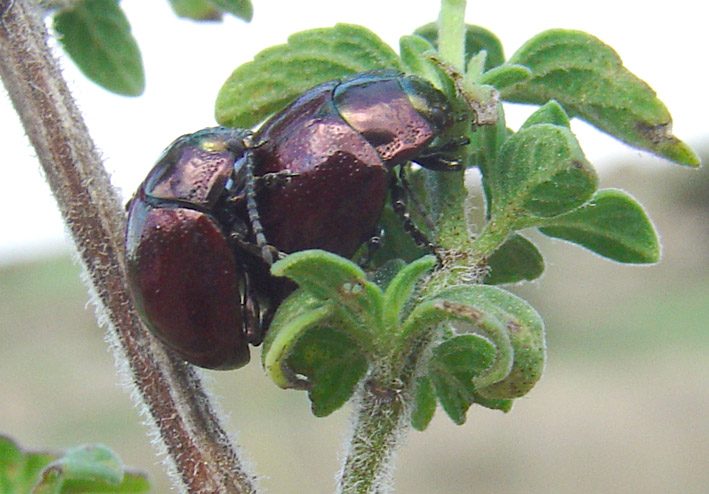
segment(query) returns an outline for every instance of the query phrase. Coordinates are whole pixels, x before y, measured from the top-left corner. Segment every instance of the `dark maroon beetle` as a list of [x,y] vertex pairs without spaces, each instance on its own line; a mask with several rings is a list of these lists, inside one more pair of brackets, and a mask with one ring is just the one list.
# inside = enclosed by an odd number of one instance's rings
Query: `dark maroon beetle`
[[215,128],[180,137],[164,153],[130,202],[126,239],[126,249],[129,283],[134,300],[144,320],[155,335],[184,359],[199,366],[216,369],[239,368],[250,360],[242,304],[243,267],[237,263],[222,221],[215,215],[224,199],[245,149],[244,139],[249,134],[242,130]]
[[254,173],[257,179],[279,173],[287,179],[268,181],[271,185],[258,188],[257,197],[258,212],[268,243],[287,253],[313,248],[324,249],[350,258],[359,247],[373,235],[392,179],[391,169],[410,160],[432,170],[460,170],[459,164],[444,158],[438,148],[437,137],[454,123],[451,109],[444,95],[423,79],[387,70],[357,74],[343,81],[326,82],[308,91],[264,124],[254,137]]

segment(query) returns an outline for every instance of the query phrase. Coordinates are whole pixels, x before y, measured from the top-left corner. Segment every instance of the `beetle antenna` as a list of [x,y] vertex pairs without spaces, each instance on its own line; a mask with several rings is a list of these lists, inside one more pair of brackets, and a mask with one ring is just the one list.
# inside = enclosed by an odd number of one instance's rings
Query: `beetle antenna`
[[249,218],[257,245],[260,249],[262,259],[269,265],[273,264],[273,257],[265,236],[258,212],[256,198],[256,186],[255,184],[253,151],[248,145],[244,155],[245,165],[246,205]]

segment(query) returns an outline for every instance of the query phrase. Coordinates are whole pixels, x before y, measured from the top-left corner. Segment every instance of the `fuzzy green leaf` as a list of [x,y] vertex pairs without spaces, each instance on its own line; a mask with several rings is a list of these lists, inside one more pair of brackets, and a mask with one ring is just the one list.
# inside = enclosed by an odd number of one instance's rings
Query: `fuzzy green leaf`
[[330,325],[337,312],[335,307],[313,297],[304,290],[298,290],[286,299],[279,307],[272,321],[263,343],[262,358],[262,363],[266,372],[277,385],[282,388],[304,388],[308,383],[290,368],[288,361],[300,338],[310,329]]
[[150,485],[145,474],[125,469],[116,455],[105,447],[100,445],[83,446],[69,450],[64,454],[24,451],[8,437],[0,435],[0,492],[4,494],[67,494],[71,493],[80,494],[112,493],[137,494],[149,491]]
[[219,8],[219,9],[247,22],[251,21],[253,16],[253,8],[250,0],[208,0]]
[[217,8],[214,3],[209,0],[169,0],[170,5],[177,16],[188,19],[199,21],[218,21],[222,19],[222,13],[221,9]]
[[391,47],[370,31],[360,25],[338,24],[334,27],[309,30],[290,35],[287,44],[271,47],[257,54],[253,60],[237,68],[222,86],[217,97],[215,111],[216,119],[222,126],[250,128],[284,107],[296,97],[319,83],[363,71],[386,68],[402,69],[401,61]]
[[[513,134],[506,126],[504,112],[501,104],[498,108],[497,124],[479,127],[472,135],[470,148],[474,151],[471,157],[470,166],[477,166],[484,177],[488,175],[490,167],[494,166],[498,158],[499,151],[508,138]],[[490,206],[489,202],[491,198],[488,188],[488,184],[485,180],[483,183],[489,212]]]
[[435,390],[431,381],[427,376],[418,377],[414,398],[413,409],[410,418],[412,426],[418,431],[422,431],[426,429],[433,417],[435,413],[437,403]]
[[534,244],[519,234],[512,234],[488,259],[489,273],[485,279],[485,284],[494,285],[534,280],[544,272],[544,259]]
[[[471,307],[484,314],[494,317],[504,325],[513,349],[514,360],[510,371],[505,378],[487,386],[477,388],[476,392],[483,398],[497,400],[508,400],[526,395],[541,377],[544,368],[545,356],[545,339],[543,322],[539,315],[527,302],[505,290],[492,286],[478,285],[457,287],[442,291],[436,298],[440,303],[459,304]],[[492,337],[487,336],[493,343]]]
[[134,96],[142,94],[145,86],[145,79],[141,56],[137,44],[132,35],[129,23],[117,0],[82,0],[71,8],[57,13],[54,18],[54,29],[60,34],[59,39],[67,53],[85,75],[93,81],[108,90],[121,95]]
[[385,290],[397,275],[407,264],[403,259],[394,258],[387,261],[373,272],[368,274],[369,279],[377,285],[380,289]]
[[573,116],[577,116],[632,146],[647,150],[682,165],[699,166],[700,160],[691,148],[671,134],[672,120],[667,109],[648,85],[625,68],[618,54],[610,47],[591,35],[580,31],[553,29],[537,35],[521,47],[510,59],[510,63],[523,65],[532,70],[534,77],[517,85],[505,88],[502,92],[502,98],[508,101],[542,105],[554,98]]
[[481,406],[494,410],[499,410],[506,413],[510,411],[514,403],[514,399],[495,399],[487,398],[478,393],[473,393],[474,403]]
[[313,298],[302,289],[289,296],[279,308],[264,341],[262,356],[264,367],[267,373],[280,388],[308,389],[313,413],[317,416],[325,416],[340,408],[352,395],[356,386],[369,368],[367,349],[362,348],[361,341],[347,331],[351,328],[351,322],[338,317],[338,310],[333,304],[323,303]]
[[306,332],[293,350],[288,362],[289,366],[294,373],[305,376],[310,384],[308,388],[313,414],[319,417],[327,416],[341,407],[354,394],[355,388],[365,374],[369,366],[369,362],[354,340],[350,336],[331,327],[320,326]]
[[357,266],[348,260],[328,252],[320,250],[308,250],[294,253],[273,265],[271,271],[276,276],[285,276],[295,281],[303,289],[318,299],[336,304],[340,308],[345,309],[349,317],[364,327],[368,327],[373,331],[379,328],[382,313],[383,293],[375,284],[367,280],[365,273]]
[[370,359],[377,351],[376,341],[381,333],[383,294],[379,287],[367,280],[361,269],[348,260],[325,251],[309,250],[292,254],[272,265],[272,273],[277,276],[286,276],[297,282],[301,288],[285,300],[278,308],[265,339],[262,357],[265,370],[279,387],[308,389],[314,413],[318,416],[326,415],[340,407],[352,394],[356,385],[367,370]]
[[415,288],[416,284],[424,274],[428,273],[436,265],[437,261],[434,256],[429,255],[421,258],[401,269],[397,275],[388,286],[384,298],[385,302],[383,312],[384,326],[393,329],[397,329],[406,315],[404,308]]
[[[465,65],[467,65],[470,59],[482,51],[486,51],[485,70],[490,70],[500,65],[505,61],[503,48],[501,43],[497,37],[490,31],[482,27],[469,24],[465,26]],[[436,22],[427,24],[416,29],[414,34],[422,37],[429,41],[435,47],[437,47],[438,41],[438,26]]]
[[586,202],[597,188],[597,177],[594,170],[583,154],[575,138],[567,127],[544,123],[527,127],[508,138],[499,153],[495,165],[486,169],[487,174],[484,179],[492,200],[492,217],[512,216],[521,218],[525,216],[548,217],[564,213],[577,207]]
[[597,192],[588,203],[577,209],[566,214],[555,217],[544,222],[544,226],[539,228],[542,233],[549,236],[566,240],[580,245],[602,256],[618,262],[639,264],[656,263],[660,258],[660,243],[652,223],[641,205],[630,195],[620,190],[604,189]]
[[13,440],[6,436],[0,435],[0,492],[10,494],[23,494],[28,492],[38,479],[40,471],[48,464],[55,459],[57,455],[44,452],[27,452],[22,450]]
[[484,84],[494,86],[499,92],[508,87],[517,85],[531,78],[532,74],[531,70],[524,66],[515,64],[503,64],[484,73],[477,81],[480,84]]
[[434,348],[432,358],[429,364],[428,376],[434,386],[439,402],[451,419],[457,424],[464,424],[467,411],[474,400],[475,385],[474,380],[478,375],[486,371],[493,363],[495,356],[495,348],[484,339],[472,334],[453,337]]
[[547,123],[565,127],[570,129],[570,122],[568,116],[563,108],[555,100],[551,100],[538,109],[531,115],[527,119],[523,124],[521,128],[527,128],[539,124]]

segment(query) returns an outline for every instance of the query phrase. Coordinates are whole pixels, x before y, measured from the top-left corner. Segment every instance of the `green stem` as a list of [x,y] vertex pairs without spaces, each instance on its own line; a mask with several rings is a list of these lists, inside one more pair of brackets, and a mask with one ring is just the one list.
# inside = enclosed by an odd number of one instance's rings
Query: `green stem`
[[356,417],[346,459],[341,472],[338,490],[339,494],[376,494],[382,492],[392,484],[393,456],[398,445],[402,442],[408,427],[408,415],[403,392],[391,382],[384,385],[382,380],[390,373],[384,369],[373,373],[372,378],[362,389],[357,405]]
[[499,218],[493,217],[484,227],[472,244],[471,251],[474,257],[478,259],[483,260],[493,253],[508,237],[513,230],[512,222],[504,218]]
[[[394,355],[374,371],[360,393],[351,440],[340,476],[338,493],[347,494],[374,494],[386,491],[391,482],[392,461],[396,448],[401,442],[409,426],[408,404],[413,394],[413,383],[423,350],[433,335],[427,334],[414,345],[416,352]],[[442,249],[465,252],[472,245],[468,230],[465,207],[467,191],[464,187],[464,172],[438,173],[427,173],[427,186],[434,201],[433,210],[437,223],[438,235],[437,242]],[[465,28],[464,17],[466,0],[442,0],[439,21],[439,52],[443,59],[462,70],[464,63],[464,44]]]
[[[467,192],[464,185],[464,172],[451,172],[447,173],[431,172],[428,176],[428,184],[432,197],[437,198],[437,202],[433,207],[437,222],[438,234],[437,242],[443,249],[465,250],[469,243],[469,236],[466,225],[465,201],[467,196]],[[462,71],[464,64],[464,48],[465,26],[464,18],[466,4],[466,0],[442,0],[439,18],[439,52],[442,58]]]
[[464,54],[465,24],[464,20],[466,5],[466,0],[442,0],[439,18],[439,52],[443,59],[444,59],[461,71],[464,67]]

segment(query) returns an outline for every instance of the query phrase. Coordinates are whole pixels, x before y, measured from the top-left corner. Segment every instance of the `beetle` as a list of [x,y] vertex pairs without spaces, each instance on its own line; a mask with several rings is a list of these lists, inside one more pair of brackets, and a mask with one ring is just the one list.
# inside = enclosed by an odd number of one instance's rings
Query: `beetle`
[[196,365],[216,369],[238,368],[249,361],[248,343],[258,344],[276,307],[294,287],[294,283],[270,276],[269,269],[274,252],[288,253],[317,247],[349,258],[373,235],[389,189],[396,190],[394,167],[412,161],[432,170],[459,170],[461,165],[445,156],[451,144],[438,138],[454,124],[449,104],[444,95],[422,78],[388,70],[360,73],[340,81],[328,81],[307,91],[271,118],[252,136],[248,130],[216,127],[180,137],[163,154],[129,203],[126,243],[129,288],[138,309],[150,330],[180,357]]
[[439,142],[438,137],[455,123],[450,105],[445,96],[424,79],[391,70],[380,70],[356,74],[342,81],[329,81],[311,89],[265,123],[254,137],[254,173],[257,178],[281,174],[288,179],[267,181],[272,185],[258,188],[256,199],[260,220],[269,243],[288,253],[317,247],[350,258],[363,243],[371,238],[386,200],[388,189],[397,184],[392,168],[412,160],[429,169],[443,171],[461,170],[459,163],[446,157],[442,150],[450,148],[449,141]]
[[128,283],[137,309],[149,328],[161,341],[187,361],[206,368],[227,369],[240,367],[249,361],[249,353],[245,328],[246,322],[242,292],[246,274],[235,258],[233,249],[225,233],[225,227],[216,214],[235,174],[239,174],[247,132],[239,129],[215,128],[180,137],[167,148],[129,203],[125,245]]

